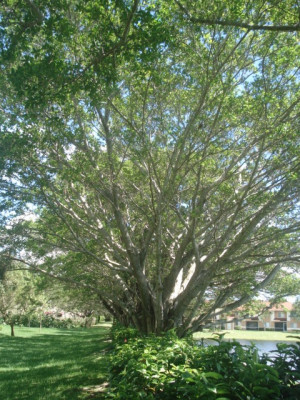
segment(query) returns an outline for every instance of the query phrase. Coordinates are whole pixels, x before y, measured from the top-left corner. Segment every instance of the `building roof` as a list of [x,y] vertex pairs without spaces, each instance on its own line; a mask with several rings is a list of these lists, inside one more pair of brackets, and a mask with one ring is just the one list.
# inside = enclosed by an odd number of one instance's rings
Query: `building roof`
[[[286,302],[277,303],[268,309],[270,311],[289,311],[293,310],[293,303],[289,302],[286,301]],[[270,305],[270,302],[266,301],[261,301],[261,305],[267,307],[271,306]],[[246,308],[243,306],[241,306],[235,310],[242,311]]]
[[271,307],[270,310],[271,311],[286,311],[284,310],[291,311],[293,308],[293,304],[289,302],[283,302],[278,304],[277,304]]

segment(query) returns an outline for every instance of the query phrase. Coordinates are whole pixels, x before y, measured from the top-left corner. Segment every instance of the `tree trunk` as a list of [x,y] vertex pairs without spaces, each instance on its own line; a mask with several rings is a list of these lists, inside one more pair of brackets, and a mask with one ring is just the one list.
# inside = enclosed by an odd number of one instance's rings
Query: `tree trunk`
[[14,324],[12,323],[10,323],[11,331],[11,336],[14,337],[15,336],[14,331]]

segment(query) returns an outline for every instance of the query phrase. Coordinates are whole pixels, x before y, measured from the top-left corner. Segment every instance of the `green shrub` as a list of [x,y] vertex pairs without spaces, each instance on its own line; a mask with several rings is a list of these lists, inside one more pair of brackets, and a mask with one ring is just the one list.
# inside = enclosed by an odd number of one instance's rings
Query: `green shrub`
[[[277,372],[277,367],[283,363],[284,354],[279,355],[273,361],[264,357],[260,358],[256,346],[243,346],[237,342],[222,342],[222,335],[216,338],[218,345],[205,347],[201,346],[195,346],[191,339],[178,339],[173,330],[160,337],[153,336],[147,337],[140,337],[136,330],[117,326],[112,329],[111,335],[115,346],[110,361],[110,388],[106,394],[106,399],[161,399],[165,400],[184,399],[225,400],[246,400],[293,399],[300,398],[297,394],[298,387],[295,381],[300,378],[295,372],[298,366],[296,358],[299,345],[289,349],[290,353],[288,359],[292,360],[287,373],[287,364]],[[286,347],[281,348],[281,352],[288,351]]]
[[296,342],[295,344],[277,343],[277,350],[272,351],[273,355],[274,356],[264,355],[264,362],[269,364],[273,366],[279,374],[280,385],[280,389],[283,399],[287,400],[291,400],[300,399],[300,342]]
[[119,324],[120,323],[115,323],[110,330],[110,336],[114,344],[120,344],[127,343],[129,339],[136,338],[140,337],[141,336],[140,332],[136,329],[131,327],[125,327]]
[[15,319],[15,324],[21,326],[33,327],[37,327],[41,326],[47,328],[70,328],[74,327],[79,326],[79,322],[74,321],[76,320],[69,319],[71,318],[65,319],[57,318],[52,315],[43,315],[42,318],[39,315],[35,314],[26,314],[28,315],[23,315],[17,316],[16,321]]

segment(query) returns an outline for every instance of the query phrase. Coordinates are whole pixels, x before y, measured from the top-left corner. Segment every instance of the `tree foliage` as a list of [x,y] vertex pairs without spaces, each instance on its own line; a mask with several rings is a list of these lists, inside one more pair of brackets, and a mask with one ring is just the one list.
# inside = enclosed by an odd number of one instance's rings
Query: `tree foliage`
[[30,314],[32,307],[36,308],[36,303],[37,301],[33,294],[34,290],[33,282],[29,277],[28,273],[20,271],[16,271],[12,272],[9,272],[4,275],[0,281],[0,318],[11,327],[11,336],[14,336],[14,326],[18,321],[21,315]]
[[294,304],[293,309],[291,313],[292,316],[296,318],[300,318],[300,302],[298,299]]
[[160,332],[176,326],[182,335],[207,324],[215,314],[227,312],[249,301],[253,295],[267,286],[283,266],[290,268],[284,274],[292,272],[299,262],[299,77],[297,29],[286,32],[250,28],[235,24],[202,23],[200,19],[246,21],[248,25],[297,26],[299,10],[295,1],[279,2],[219,2],[193,1],[185,4],[160,0],[146,1],[44,1],[11,0],[3,2],[1,24],[2,69],[1,84],[3,103],[1,110],[1,182],[2,224],[6,229],[2,236],[3,257],[20,260],[31,269],[96,293],[103,304],[116,318],[141,330]]

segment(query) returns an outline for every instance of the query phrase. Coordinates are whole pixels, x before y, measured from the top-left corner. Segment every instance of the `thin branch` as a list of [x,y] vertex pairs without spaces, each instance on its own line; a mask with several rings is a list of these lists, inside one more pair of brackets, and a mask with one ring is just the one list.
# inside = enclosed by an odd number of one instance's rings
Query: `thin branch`
[[183,6],[181,2],[177,0],[175,2],[183,12],[190,22],[199,24],[208,25],[218,25],[228,27],[233,27],[246,29],[250,31],[260,30],[264,31],[281,32],[296,32],[300,31],[300,23],[293,25],[263,25],[236,21],[228,20],[214,19],[198,17],[198,18],[191,16],[187,8]]

